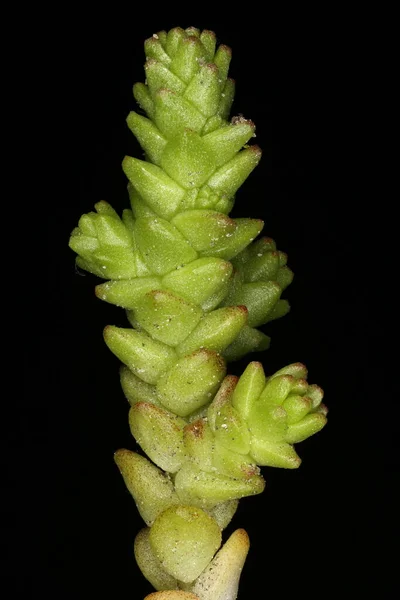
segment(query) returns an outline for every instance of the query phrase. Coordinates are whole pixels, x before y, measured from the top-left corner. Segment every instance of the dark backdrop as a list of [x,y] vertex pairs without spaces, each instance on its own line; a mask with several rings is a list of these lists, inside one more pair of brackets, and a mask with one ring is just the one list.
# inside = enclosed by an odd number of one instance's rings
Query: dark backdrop
[[238,193],[232,216],[250,216],[265,219],[264,233],[276,240],[279,248],[287,252],[296,278],[285,294],[292,306],[291,314],[263,329],[273,338],[270,350],[230,366],[230,372],[240,374],[250,359],[262,360],[267,373],[299,360],[308,366],[310,381],[322,385],[330,412],[326,429],[297,447],[303,463],[298,471],[263,469],[267,484],[263,495],[244,500],[227,532],[243,526],[251,537],[251,549],[242,577],[239,597],[245,599],[261,589],[261,599],[275,593],[284,598],[307,595],[310,599],[336,592],[357,594],[374,583],[388,580],[389,566],[377,567],[393,527],[383,517],[381,498],[394,478],[395,460],[377,422],[390,428],[390,415],[375,411],[383,391],[383,367],[373,362],[370,351],[379,349],[384,328],[379,318],[381,292],[374,278],[380,230],[370,233],[365,202],[358,183],[369,175],[359,170],[356,139],[358,54],[352,51],[352,25],[348,29],[340,14],[276,15],[267,7],[252,10],[230,8],[229,18],[216,17],[217,8],[204,8],[188,17],[174,9],[164,18],[150,4],[137,12],[99,10],[83,15],[79,11],[50,16],[52,24],[43,43],[37,40],[47,87],[41,104],[45,122],[52,134],[45,155],[51,166],[45,173],[52,186],[45,214],[48,244],[42,272],[35,275],[47,286],[39,317],[40,325],[24,370],[25,404],[18,435],[28,442],[25,453],[24,486],[28,486],[30,514],[26,538],[30,560],[18,583],[40,592],[50,583],[53,596],[142,600],[152,589],[139,572],[133,557],[133,540],[142,523],[112,459],[119,447],[136,448],[127,423],[128,405],[119,386],[118,361],[103,344],[102,331],[105,324],[125,325],[124,312],[95,298],[96,277],[76,272],[67,240],[80,215],[104,198],[119,212],[128,205],[125,180],[120,165],[125,154],[142,155],[124,120],[135,105],[131,91],[134,82],[143,80],[143,40],[158,30],[190,25],[215,30],[219,41],[234,48],[230,74],[238,82],[233,114],[241,113],[257,123],[257,142],[264,151],[261,163]]

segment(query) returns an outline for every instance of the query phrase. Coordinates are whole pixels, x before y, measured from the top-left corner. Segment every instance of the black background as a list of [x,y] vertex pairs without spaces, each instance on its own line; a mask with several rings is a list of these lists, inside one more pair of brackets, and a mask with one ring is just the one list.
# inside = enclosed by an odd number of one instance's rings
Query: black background
[[[120,166],[125,154],[141,157],[141,151],[124,121],[135,105],[131,90],[134,81],[143,81],[143,41],[157,30],[192,26],[214,30],[219,41],[233,48],[230,74],[238,83],[232,114],[240,113],[257,123],[257,142],[263,150],[263,160],[238,193],[232,217],[249,216],[265,219],[264,234],[274,238],[280,249],[288,253],[295,280],[285,293],[292,306],[291,314],[263,329],[273,338],[270,350],[230,366],[231,373],[240,374],[250,359],[261,360],[268,374],[290,362],[303,361],[309,369],[309,380],[322,386],[330,413],[326,429],[297,447],[303,463],[297,471],[263,469],[267,484],[263,495],[244,500],[226,534],[241,526],[250,534],[251,550],[242,576],[239,599],[250,599],[254,593],[315,598],[338,592],[360,594],[377,583],[382,597],[392,597],[389,543],[393,534],[393,522],[386,516],[396,467],[391,434],[391,407],[395,400],[385,389],[386,368],[374,356],[383,352],[384,277],[377,277],[385,260],[380,222],[374,218],[373,230],[365,192],[370,174],[359,165],[359,138],[358,76],[365,65],[356,44],[357,23],[340,14],[321,13],[276,15],[267,7],[249,13],[234,9],[224,18],[217,16],[218,7],[202,8],[190,15],[171,8],[164,17],[152,5],[138,9],[49,15],[52,24],[42,42],[39,38],[38,80],[43,75],[46,92],[39,102],[45,125],[50,131],[44,174],[50,192],[44,211],[47,245],[43,265],[32,282],[41,281],[36,331],[23,374],[25,393],[17,434],[10,441],[11,453],[24,440],[23,501],[28,526],[22,539],[17,538],[16,555],[20,556],[21,542],[29,558],[15,584],[33,592],[48,588],[54,596],[128,598],[140,600],[153,589],[143,578],[133,559],[133,540],[142,523],[112,459],[117,448],[136,448],[127,423],[128,405],[119,386],[118,361],[103,344],[102,331],[106,324],[126,325],[124,312],[95,298],[93,290],[97,278],[76,272],[67,239],[82,213],[90,211],[97,200],[106,199],[120,213],[128,204],[125,179]],[[20,470],[11,477],[12,484],[20,479]]]

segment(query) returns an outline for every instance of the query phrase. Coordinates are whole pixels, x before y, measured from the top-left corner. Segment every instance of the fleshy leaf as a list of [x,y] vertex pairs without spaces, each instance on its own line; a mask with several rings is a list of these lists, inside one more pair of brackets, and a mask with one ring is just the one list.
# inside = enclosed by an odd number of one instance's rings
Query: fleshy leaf
[[161,88],[165,88],[182,95],[186,88],[185,84],[161,62],[155,59],[148,59],[145,64],[145,70],[148,88],[153,98],[154,98],[156,94]]
[[147,383],[154,384],[158,381],[160,377],[176,360],[176,354],[173,349],[163,344],[152,339],[146,334],[130,329],[111,326],[107,326],[104,331],[104,338],[107,345],[114,354],[136,375]]
[[125,173],[133,186],[154,211],[161,217],[168,219],[175,214],[185,193],[183,189],[158,166],[138,159],[127,156],[124,160],[122,166]]
[[327,421],[326,416],[320,413],[312,413],[305,416],[302,420],[290,425],[286,433],[285,438],[286,441],[291,444],[300,442],[320,431],[325,425]]
[[239,118],[228,126],[217,129],[203,137],[203,142],[211,153],[217,166],[221,166],[233,158],[235,155],[254,134],[255,127],[252,121]]
[[150,528],[143,528],[138,534],[135,539],[134,548],[135,557],[138,565],[146,579],[151,583],[156,590],[177,589],[178,587],[178,581],[168,573],[162,566],[151,547],[150,540]]
[[240,331],[245,325],[247,321],[247,310],[245,306],[234,306],[221,308],[204,315],[195,328],[185,340],[179,344],[176,348],[178,355],[182,356],[194,351],[199,347],[203,347],[217,352],[221,352],[236,338]]
[[249,538],[244,529],[238,529],[232,534],[207,567],[198,578],[191,589],[202,600],[235,600],[237,596],[240,576],[250,547]]
[[248,353],[251,352],[260,351],[268,349],[270,345],[270,338],[260,331],[247,325],[239,332],[237,337],[223,352],[223,356],[228,362],[238,360]]
[[213,462],[214,436],[205,418],[201,418],[194,421],[187,425],[184,430],[184,442],[187,455],[193,462],[203,470],[213,472]]
[[284,442],[273,442],[266,439],[260,439],[253,437],[251,443],[251,455],[257,464],[261,466],[267,466],[290,469],[299,468],[301,461],[292,445]]
[[215,169],[215,164],[212,157],[199,134],[188,129],[182,132],[182,134],[173,138],[166,146],[161,159],[161,166],[170,177],[180,184],[183,188],[188,189],[201,186],[208,178]]
[[137,277],[132,279],[122,280],[117,281],[113,280],[96,286],[95,291],[97,297],[107,302],[129,309],[135,309],[144,295],[150,291],[160,287],[160,279],[156,277]]
[[229,280],[232,272],[232,265],[228,262],[218,258],[208,257],[206,258],[199,258],[177,270],[173,270],[164,276],[162,280],[163,286],[179,294],[185,299],[196,303],[201,306],[208,301],[210,296],[218,293]]
[[158,379],[157,390],[160,401],[167,409],[182,417],[187,416],[211,400],[224,376],[226,371],[225,363],[218,354],[209,350],[201,349],[180,359],[167,373]]
[[132,434],[145,453],[150,457],[152,461],[164,470],[168,472],[174,473],[178,471],[184,458],[183,429],[186,423],[184,420],[151,403],[139,402],[132,406],[129,412],[129,423]]
[[174,489],[174,485],[169,477],[147,459],[135,453],[125,449],[121,449],[116,452],[114,456],[115,461],[124,479],[126,486],[133,497],[137,506],[139,513],[149,527],[154,521],[158,515],[171,506],[178,505],[180,501]]
[[160,89],[155,98],[155,104],[154,119],[157,126],[165,136],[169,139],[182,132],[186,129],[191,129],[196,132],[201,132],[207,118],[190,102],[181,96],[167,89]]
[[232,519],[238,507],[239,502],[236,498],[235,500],[231,500],[218,504],[211,509],[208,510],[209,514],[216,520],[221,530],[225,529]]
[[250,362],[239,379],[232,396],[232,404],[239,412],[242,417],[245,421],[248,419],[251,409],[255,402],[259,397],[265,386],[265,375],[261,362]]
[[188,36],[183,39],[177,48],[170,66],[171,71],[187,84],[199,70],[199,61],[204,58],[204,51],[203,46],[198,38],[194,36]]
[[221,90],[219,80],[219,75],[217,66],[211,63],[203,63],[200,68],[199,72],[193,77],[184,93],[184,97],[188,99],[205,117],[212,117],[217,111],[220,103],[221,95]]
[[175,479],[175,488],[182,502],[191,503],[209,509],[222,502],[262,493],[265,486],[265,482],[261,476],[256,475],[248,479],[239,479],[202,471],[192,463],[186,462],[178,472]]
[[217,437],[213,455],[213,465],[218,473],[237,479],[243,479],[247,480],[260,473],[260,471],[254,460],[249,456],[245,456],[229,449],[220,442]]
[[154,289],[142,297],[141,301],[137,306],[135,312],[135,317],[145,331],[154,339],[172,346],[182,343],[193,330],[199,322],[203,315],[203,312],[200,307],[193,303],[188,302],[176,295],[166,291]]
[[209,187],[223,195],[228,197],[232,197],[257,165],[261,158],[261,149],[257,146],[252,146],[240,152],[233,158],[221,167],[218,170],[207,182]]
[[135,235],[138,246],[145,262],[155,275],[164,275],[171,272],[174,269],[181,267],[197,258],[197,254],[195,251],[176,228],[166,220],[147,217],[138,219],[135,224]]
[[156,387],[147,383],[136,377],[128,367],[122,366],[120,370],[120,378],[121,386],[126,397],[131,405],[132,406],[138,402],[149,402],[154,404],[160,406],[157,396]]
[[173,223],[191,244],[194,249],[199,252],[204,252],[225,242],[227,237],[231,237],[237,227],[236,222],[225,215],[225,214],[210,210],[204,210],[198,209],[196,210],[182,212],[173,219]]
[[189,583],[196,579],[208,564],[221,544],[221,531],[215,520],[204,511],[197,507],[181,505],[177,507],[172,507],[166,510],[157,517],[150,531],[150,540],[151,546],[156,556],[165,570],[178,580]]

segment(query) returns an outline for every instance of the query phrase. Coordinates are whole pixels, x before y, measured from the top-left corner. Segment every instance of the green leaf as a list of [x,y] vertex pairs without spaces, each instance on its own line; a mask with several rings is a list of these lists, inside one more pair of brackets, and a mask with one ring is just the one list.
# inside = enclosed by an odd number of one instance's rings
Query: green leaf
[[166,220],[160,218],[155,219],[149,217],[138,219],[135,224],[135,236],[141,253],[146,264],[154,274],[163,275],[196,259],[198,254],[195,251],[176,228]]
[[291,444],[303,441],[321,430],[325,425],[327,421],[325,415],[320,413],[311,413],[306,416],[300,421],[289,426],[285,438],[286,441]]
[[258,256],[259,254],[264,255],[265,253],[272,252],[276,251],[276,245],[275,241],[271,238],[267,237],[263,237],[253,243],[249,248],[249,258]]
[[180,501],[174,489],[174,486],[170,478],[148,460],[148,459],[126,449],[122,449],[115,452],[114,459],[122,475],[129,492],[130,492],[134,499],[139,512],[147,525],[152,525],[157,516],[168,508],[174,505],[178,505]]
[[213,60],[215,52],[216,44],[216,36],[214,32],[207,30],[203,30],[200,35],[200,40],[202,43],[205,50],[205,60],[209,61]]
[[196,107],[183,97],[167,89],[162,88],[157,94],[155,98],[155,108],[154,117],[155,123],[162,133],[169,139],[181,133],[187,128],[200,133],[207,119]]
[[237,118],[233,123],[215,130],[209,133],[202,138],[205,145],[212,155],[217,166],[220,167],[232,159],[254,134],[255,127],[252,121],[241,118]]
[[241,455],[247,455],[250,449],[250,434],[246,423],[242,418],[237,410],[232,405],[230,402],[223,405],[217,413],[215,421],[215,437],[217,442],[226,448]]
[[312,408],[314,409],[318,407],[320,405],[324,395],[323,389],[314,384],[308,386],[307,392],[307,396],[312,400]]
[[144,576],[156,590],[170,590],[178,588],[178,581],[173,577],[163,568],[161,563],[154,553],[150,543],[150,528],[143,528],[135,538],[134,547],[134,552],[136,561]]
[[132,406],[138,402],[143,402],[152,403],[157,406],[161,406],[157,398],[157,394],[155,386],[146,383],[134,375],[130,369],[123,365],[120,369],[120,382],[124,393],[131,406]]
[[267,323],[282,317],[290,312],[290,303],[286,300],[279,299],[268,314],[266,318]]
[[94,237],[90,237],[83,235],[81,231],[76,228],[72,233],[69,242],[69,247],[80,256],[86,260],[91,261],[93,257],[94,252],[98,250],[100,246],[98,239]]
[[139,402],[132,406],[129,412],[129,423],[132,434],[138,443],[153,462],[166,471],[173,473],[177,472],[181,466],[184,458],[183,427],[187,424],[184,420],[151,403]]
[[232,404],[238,411],[245,421],[248,419],[251,409],[254,404],[259,397],[264,388],[266,380],[262,364],[254,361],[249,364],[239,379],[232,396]]
[[171,59],[165,51],[159,39],[153,36],[145,40],[144,47],[146,57],[156,59],[161,62],[167,66],[171,64]]
[[247,421],[247,425],[251,433],[252,439],[266,440],[269,442],[280,442],[284,440],[288,428],[287,423],[287,416],[286,412],[282,407],[266,405],[260,401],[256,402],[251,411]]
[[222,407],[230,403],[233,393],[238,381],[238,377],[231,375],[225,376],[225,378],[219,388],[217,393],[208,408],[207,412],[207,416],[208,422],[214,434],[216,430],[217,417],[220,412]]
[[132,246],[135,250],[136,248],[134,237],[134,218],[133,213],[131,209],[124,209],[122,213],[122,215],[121,219],[130,235]]
[[232,267],[230,263],[221,259],[212,257],[205,257],[193,261],[179,269],[171,271],[163,277],[162,282],[164,287],[180,295],[185,299],[201,306],[208,302],[209,298],[220,291],[226,284],[229,280],[232,272]]
[[187,455],[201,470],[213,472],[213,459],[214,437],[213,433],[208,424],[206,418],[201,418],[194,421],[187,425],[184,430],[184,442]]
[[266,466],[291,469],[297,468],[301,465],[301,461],[292,445],[284,442],[274,442],[267,439],[252,438],[251,445],[251,455],[257,464],[261,466]]
[[139,105],[147,114],[149,118],[153,119],[155,111],[155,106],[152,98],[151,97],[150,92],[148,88],[145,84],[141,83],[136,83],[133,87],[133,94],[135,99]]
[[176,54],[178,49],[181,43],[186,36],[185,32],[181,27],[177,27],[168,31],[165,46],[165,50],[172,59]]
[[232,600],[237,597],[240,576],[250,547],[249,538],[244,529],[237,529],[230,537],[206,568],[196,580],[191,590],[202,600]]
[[101,278],[107,278],[107,277],[101,267],[94,262],[90,260],[83,259],[81,256],[76,256],[76,265],[78,269],[84,270],[97,276]]
[[225,235],[225,237],[218,241],[211,247],[202,252],[203,255],[223,258],[229,260],[244,249],[261,231],[264,224],[262,220],[256,219],[251,219],[239,218],[234,220],[236,227],[233,232]]
[[282,375],[289,375],[297,379],[307,379],[307,369],[304,364],[297,362],[299,363],[294,363],[284,367],[273,374],[269,379],[273,379]]
[[218,440],[215,442],[215,447],[213,455],[213,465],[220,474],[239,479],[247,480],[259,474],[260,470],[250,456],[241,454],[229,449]]
[[308,398],[308,391],[311,386],[309,386],[306,379],[294,379],[292,383],[291,392],[291,394],[297,394],[303,396],[307,394]]
[[213,159],[198,133],[190,130],[185,130],[179,135],[178,135],[168,142],[161,159],[161,166],[170,177],[184,188],[189,190],[196,187],[200,187],[209,177],[215,169],[215,164]]
[[184,95],[205,117],[210,117],[216,114],[219,106],[221,95],[221,87],[219,81],[219,75],[217,65],[206,63],[200,66],[200,71],[193,77],[185,91]]
[[167,142],[160,132],[150,120],[140,115],[133,111],[131,111],[127,118],[127,122],[128,126],[137,139],[150,161],[157,165],[160,165],[162,154],[166,146]]
[[247,321],[247,309],[243,306],[236,306],[232,307],[224,307],[213,311],[203,316],[196,327],[188,336],[188,337],[177,346],[176,350],[179,356],[182,356],[203,347],[217,352],[221,352],[236,338],[240,331],[245,325]]
[[245,270],[244,270],[246,282],[256,282],[261,280],[265,281],[276,280],[279,267],[279,254],[276,252],[269,252],[252,257],[247,261]]
[[78,231],[79,229],[82,236],[87,236],[91,237],[96,238],[97,234],[95,223],[96,213],[90,211],[90,213],[82,215],[79,220],[78,225]]
[[199,61],[205,58],[203,45],[197,37],[191,36],[182,39],[170,64],[170,70],[184,82],[189,83],[193,77],[199,70]]
[[186,88],[184,82],[171,72],[172,71],[161,62],[154,59],[148,59],[145,64],[146,81],[151,95],[153,98],[162,87],[182,95]]
[[101,247],[92,253],[92,260],[96,263],[103,274],[103,277],[110,279],[123,279],[135,277],[137,275],[136,260],[133,251],[130,249],[114,247]]
[[171,507],[158,516],[150,531],[150,541],[152,549],[166,571],[180,581],[189,583],[196,579],[208,564],[221,544],[221,531],[218,525],[211,516],[199,508],[191,506],[180,506],[178,507]]
[[147,162],[127,156],[124,159],[122,165],[124,172],[132,184],[145,201],[159,216],[169,219],[175,214],[185,194],[184,190],[159,167]]
[[183,342],[196,326],[199,322],[203,315],[203,311],[196,304],[190,303],[178,296],[170,292],[154,289],[142,296],[135,309],[135,318],[142,328],[154,339],[171,346],[175,346]]
[[208,186],[219,193],[228,197],[232,197],[257,165],[261,158],[261,149],[257,146],[252,146],[240,152],[233,158],[216,172],[207,182]]
[[217,308],[222,305],[222,303],[228,292],[229,286],[229,281],[223,278],[220,283],[221,283],[221,287],[214,294],[210,295],[207,299],[202,305],[202,307],[205,312],[209,312]]
[[161,375],[175,363],[176,359],[176,355],[174,350],[166,345],[151,339],[148,335],[136,331],[132,329],[120,328],[113,326],[107,326],[104,331],[104,338],[107,345],[110,349],[134,374],[147,383],[154,384],[158,381]]
[[[142,217],[151,217],[155,218],[159,216],[158,215],[142,198],[133,185],[129,182],[127,187],[130,201],[131,205],[132,214],[135,220]],[[134,226],[132,229],[133,236],[134,234]]]
[[248,479],[241,479],[229,477],[215,473],[208,473],[199,469],[192,463],[186,462],[177,474],[175,478],[175,489],[182,502],[190,502],[205,508],[209,509],[221,502],[259,494],[264,490],[265,482],[261,476],[256,475]]
[[224,358],[229,362],[238,360],[248,353],[251,352],[259,352],[268,349],[270,344],[270,337],[264,334],[260,331],[246,325],[240,332],[236,339],[223,351]]
[[94,222],[98,239],[101,246],[107,246],[127,248],[132,248],[132,238],[121,220],[112,216],[99,214]]
[[228,119],[234,98],[235,92],[235,81],[229,77],[226,81],[225,85],[221,94],[221,98],[217,113],[222,119]]
[[214,131],[215,130],[222,127],[227,126],[227,125],[226,121],[218,114],[208,118],[205,125],[203,127],[202,132],[203,136]]
[[108,202],[104,201],[100,201],[95,204],[95,208],[97,212],[98,215],[108,216],[116,219],[119,220],[119,217],[117,213]]
[[251,327],[256,327],[265,323],[270,313],[279,299],[281,294],[281,289],[277,283],[273,281],[261,281],[253,283],[244,283],[233,296],[229,298],[230,303],[238,304],[242,304],[246,306],[248,310],[248,325]]
[[186,417],[211,400],[224,376],[226,371],[225,361],[216,353],[208,350],[202,349],[180,359],[169,371],[159,378],[157,385],[157,390],[161,403],[169,410],[182,417]]
[[196,209],[183,212],[175,216],[172,222],[185,237],[196,251],[201,252],[212,250],[214,247],[225,243],[227,237],[231,237],[237,227],[235,221],[224,214],[211,210]]
[[217,522],[221,530],[225,529],[232,519],[238,507],[239,501],[236,499],[228,501],[216,505],[212,508],[207,511]]
[[291,269],[286,266],[279,268],[276,278],[277,283],[279,284],[282,290],[285,290],[292,282],[294,277],[294,273],[291,270]]
[[232,50],[227,45],[221,44],[218,48],[215,54],[214,58],[214,62],[217,66],[219,71],[219,78],[221,81],[221,86],[224,85],[227,78],[228,73],[230,64],[232,57]]
[[294,383],[294,378],[290,375],[281,375],[277,377],[273,377],[268,380],[264,389],[259,398],[258,402],[266,406],[278,406],[282,404],[291,391]]
[[189,27],[185,29],[187,36],[196,36],[194,37],[200,38],[200,29],[193,27]]
[[287,422],[289,426],[299,421],[310,412],[312,406],[312,402],[310,398],[303,396],[290,394],[284,402],[283,407],[287,414]]
[[139,304],[144,295],[150,291],[160,287],[160,279],[156,277],[137,277],[131,279],[115,281],[110,281],[96,286],[95,290],[96,296],[105,301],[127,309],[135,309]]
[[164,30],[160,30],[162,31],[159,31],[155,34],[153,34],[153,38],[154,37],[157,39],[159,39],[161,44],[164,49],[166,48],[167,34],[168,33]]

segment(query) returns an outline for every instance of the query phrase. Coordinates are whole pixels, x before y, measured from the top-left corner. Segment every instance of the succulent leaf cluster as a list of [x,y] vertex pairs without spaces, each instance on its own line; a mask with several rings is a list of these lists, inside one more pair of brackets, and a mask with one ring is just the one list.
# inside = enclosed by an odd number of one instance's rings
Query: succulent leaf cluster
[[[240,116],[227,121],[234,94],[234,81],[227,76],[232,51],[222,44],[217,48],[213,32],[176,28],[165,35],[160,33],[146,41],[146,84],[135,83],[134,95],[145,115],[132,111],[127,118],[128,125],[142,146],[146,160],[126,156],[122,167],[127,176],[131,208],[123,211],[122,218],[104,201],[97,203],[96,211],[83,215],[71,237],[70,246],[78,254],[77,266],[109,281],[96,287],[96,294],[104,300],[126,308],[130,313],[135,329],[169,347],[177,348],[178,357],[198,344],[197,339],[203,338],[203,346],[213,349],[213,342],[206,339],[203,331],[217,326],[224,329],[226,336],[214,344],[216,352],[225,353],[227,360],[234,360],[253,350],[263,350],[269,346],[269,337],[255,328],[287,313],[290,305],[280,296],[294,276],[286,264],[287,255],[276,250],[274,242],[266,237],[253,242],[264,226],[260,219],[240,218],[232,219],[228,215],[233,206],[236,192],[261,159],[261,151],[257,145],[247,145],[255,131],[254,123]],[[221,310],[214,316],[215,309],[229,306],[247,306],[240,310]]]
[[259,466],[297,468],[301,462],[293,446],[321,429],[327,420],[320,387],[308,384],[306,367],[297,362],[267,378],[260,362],[251,362],[240,378],[227,374],[226,362],[269,347],[269,337],[257,328],[288,313],[290,304],[280,297],[293,278],[285,253],[277,250],[273,239],[259,237],[264,225],[260,219],[230,217],[236,193],[262,157],[258,146],[248,144],[256,133],[253,122],[240,116],[228,120],[236,87],[228,74],[232,51],[225,45],[217,47],[214,32],[177,28],[155,34],[145,42],[145,83],[136,83],[132,91],[141,110],[129,114],[126,122],[144,150],[144,160],[126,156],[122,166],[127,177],[131,208],[119,215],[106,201],[97,203],[94,211],[82,216],[70,239],[70,247],[77,253],[77,266],[107,281],[95,286],[98,298],[126,309],[129,327],[106,326],[104,334],[106,344],[122,363],[120,383],[130,404],[129,423],[132,434],[148,458],[126,449],[118,450],[114,458],[146,524],[135,540],[135,556],[140,569],[160,594],[153,599],[235,600],[240,572],[248,550],[247,533],[238,529],[219,551],[223,531],[235,513],[239,499],[262,492],[265,485]]

